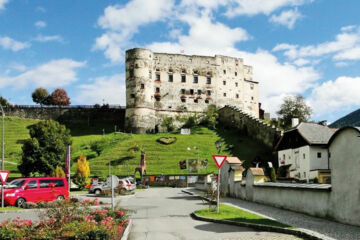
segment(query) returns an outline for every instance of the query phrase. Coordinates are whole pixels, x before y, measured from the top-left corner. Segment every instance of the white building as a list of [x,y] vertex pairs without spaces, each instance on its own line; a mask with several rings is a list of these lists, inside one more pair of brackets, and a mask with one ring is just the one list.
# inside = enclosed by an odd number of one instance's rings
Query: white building
[[275,148],[278,152],[278,159],[279,167],[287,167],[288,172],[287,177],[296,178],[296,179],[309,181],[311,179],[318,178],[319,171],[330,170],[327,144],[329,140],[334,133],[335,130],[323,125],[315,123],[300,123],[299,125],[285,132],[279,141]]

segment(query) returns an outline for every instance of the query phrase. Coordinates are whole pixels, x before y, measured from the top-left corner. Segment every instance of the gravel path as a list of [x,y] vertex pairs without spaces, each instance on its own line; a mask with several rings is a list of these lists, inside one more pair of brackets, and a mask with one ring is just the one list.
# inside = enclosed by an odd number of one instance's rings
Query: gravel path
[[[351,240],[360,239],[360,227],[348,225],[343,224],[325,219],[321,218],[314,217],[307,215],[274,207],[256,203],[233,198],[223,198],[222,202],[252,211],[256,213],[261,214],[274,219],[278,221],[292,226],[298,228],[307,229],[324,235],[335,239],[344,240]],[[190,188],[186,189],[186,190],[200,196],[201,192],[200,191]]]

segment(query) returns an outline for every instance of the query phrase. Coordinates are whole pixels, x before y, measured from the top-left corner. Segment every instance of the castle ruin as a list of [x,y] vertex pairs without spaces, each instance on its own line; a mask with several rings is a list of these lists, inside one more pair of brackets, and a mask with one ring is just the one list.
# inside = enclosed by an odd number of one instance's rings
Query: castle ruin
[[172,117],[204,112],[209,105],[215,105],[216,107],[233,106],[256,118],[259,117],[258,82],[253,80],[253,74],[251,66],[244,65],[243,59],[217,55],[215,57],[179,54],[155,53],[147,49],[135,48],[126,51],[126,109],[125,126],[127,130],[136,133],[154,132],[159,128],[162,121],[165,117]]

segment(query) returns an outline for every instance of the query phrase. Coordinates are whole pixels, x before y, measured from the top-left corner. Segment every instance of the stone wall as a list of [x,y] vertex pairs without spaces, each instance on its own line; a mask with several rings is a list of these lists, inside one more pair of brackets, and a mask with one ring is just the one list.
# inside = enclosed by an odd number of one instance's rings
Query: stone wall
[[100,123],[103,124],[113,124],[119,127],[120,130],[124,128],[125,109],[121,108],[94,108],[89,106],[77,107],[48,107],[42,108],[39,106],[29,106],[25,107],[19,106],[12,106],[4,109],[7,116],[14,116],[23,118],[27,118],[45,120],[51,119],[56,120],[64,124],[84,124],[90,126]]
[[277,142],[282,134],[282,131],[250,115],[235,107],[231,106],[225,106],[219,110],[219,120],[222,126],[229,128],[234,128],[239,130],[243,133],[259,141],[272,148]]

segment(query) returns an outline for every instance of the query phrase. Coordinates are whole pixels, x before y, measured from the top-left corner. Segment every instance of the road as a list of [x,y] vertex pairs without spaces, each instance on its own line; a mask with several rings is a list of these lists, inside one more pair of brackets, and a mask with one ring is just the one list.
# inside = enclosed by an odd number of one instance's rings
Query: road
[[194,220],[188,215],[196,209],[205,207],[200,199],[181,192],[181,189],[175,188],[151,188],[146,190],[137,191],[135,196],[129,197],[121,200],[121,206],[136,211],[132,216],[133,222],[133,226],[130,235],[130,240],[181,240],[194,239],[198,240],[225,239],[229,240],[242,239],[254,240],[267,239],[279,240],[286,239],[301,239],[294,236],[276,233],[262,232],[249,228],[225,225],[205,222]]

